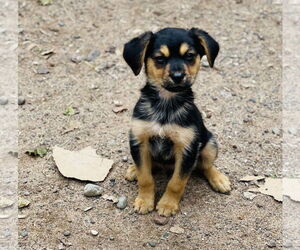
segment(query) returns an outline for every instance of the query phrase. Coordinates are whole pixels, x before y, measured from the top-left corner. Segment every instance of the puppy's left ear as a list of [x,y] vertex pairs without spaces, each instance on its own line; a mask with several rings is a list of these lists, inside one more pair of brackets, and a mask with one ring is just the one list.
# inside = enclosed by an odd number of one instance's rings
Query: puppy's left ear
[[201,57],[205,54],[209,63],[210,67],[213,67],[214,63],[219,51],[219,45],[206,31],[196,28],[191,28],[189,32],[196,41],[198,41],[200,46],[199,51]]
[[150,32],[146,32],[139,36],[131,40],[127,43],[124,46],[123,57],[127,63],[131,68],[135,75],[139,74],[142,68],[145,56],[146,50],[151,38],[153,35],[153,33],[149,31]]

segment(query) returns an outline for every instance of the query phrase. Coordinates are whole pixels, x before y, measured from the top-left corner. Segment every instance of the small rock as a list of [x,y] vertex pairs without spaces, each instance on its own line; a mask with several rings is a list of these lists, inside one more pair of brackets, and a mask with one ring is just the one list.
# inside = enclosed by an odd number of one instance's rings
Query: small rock
[[29,200],[25,199],[26,198],[19,197],[18,204],[18,208],[23,208],[29,206],[30,202]]
[[62,250],[66,249],[63,243],[61,243],[58,245],[58,249],[60,250]]
[[74,39],[80,39],[82,37],[80,35],[76,34],[71,37]]
[[37,73],[40,74],[48,74],[50,72],[48,68],[46,67],[48,66],[43,65],[39,65],[37,69]]
[[22,96],[21,95],[18,99],[18,105],[24,105],[26,101],[24,97]]
[[184,229],[178,226],[179,225],[174,225],[174,226],[170,228],[170,232],[178,234],[183,234],[184,233]]
[[72,55],[70,58],[71,62],[78,64],[79,63],[82,61],[82,57],[79,55]]
[[27,237],[28,236],[28,232],[27,231],[23,231],[19,234],[23,237]]
[[70,231],[66,231],[62,234],[64,234],[64,236],[68,237],[69,235],[70,237],[71,233]]
[[86,186],[85,184],[84,191],[84,195],[88,197],[99,196],[103,193],[103,191],[101,187],[97,185],[93,184],[87,184]]
[[123,105],[121,101],[115,100],[114,99],[113,104],[117,107],[119,107]]
[[123,158],[122,156],[122,161],[125,162],[129,161],[128,160],[128,156],[124,156]]
[[257,102],[255,98],[251,98],[250,97],[249,102],[256,103]]
[[90,62],[95,60],[100,54],[100,51],[98,50],[93,50],[91,51],[90,51],[86,58],[86,61]]
[[268,243],[267,244],[268,247],[271,248],[275,248],[276,246],[276,242],[273,240]]
[[157,242],[153,241],[149,241],[148,243],[151,247],[155,247],[157,244]]
[[253,193],[247,191],[243,193],[243,195],[246,199],[251,200],[253,200],[257,195]]
[[292,242],[288,241],[287,241],[283,243],[283,245],[285,248],[289,248],[293,247],[293,246]]
[[157,215],[159,216],[156,216],[153,220],[155,224],[160,225],[166,225],[169,221],[169,217],[165,217],[161,216]]
[[121,197],[120,196],[118,200],[117,207],[120,209],[125,209],[127,206],[127,197],[123,196],[122,196]]
[[0,99],[0,105],[4,105],[8,104],[8,98],[4,97],[6,96],[1,96]]
[[276,128],[273,128],[272,131],[272,133],[276,135],[280,135],[280,129]]
[[91,230],[90,232],[93,236],[97,236],[99,233],[99,232],[95,230]]

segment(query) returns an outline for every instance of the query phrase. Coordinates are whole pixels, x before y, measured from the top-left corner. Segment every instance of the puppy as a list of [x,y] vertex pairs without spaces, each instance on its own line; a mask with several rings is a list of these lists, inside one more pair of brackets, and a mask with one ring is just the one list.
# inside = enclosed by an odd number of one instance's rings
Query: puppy
[[144,63],[147,80],[146,84],[141,90],[141,95],[133,111],[132,126],[129,134],[131,154],[135,164],[128,167],[125,178],[138,181],[138,194],[134,204],[134,210],[141,214],[148,213],[154,209],[155,187],[151,169],[156,163],[174,166],[173,174],[167,185],[165,192],[155,208],[161,216],[170,216],[176,214],[179,209],[179,204],[190,175],[195,168],[200,168],[214,190],[225,194],[231,190],[229,179],[214,167],[213,163],[217,156],[218,150],[217,143],[211,132],[206,129],[199,111],[194,103],[194,96],[191,88],[199,71],[201,58],[206,55],[209,65],[213,67],[215,59],[218,55],[219,47],[218,43],[205,31],[195,28],[188,30],[176,28],[165,28],[156,33],[146,32],[125,44],[123,54],[125,60],[136,76],[139,74]]

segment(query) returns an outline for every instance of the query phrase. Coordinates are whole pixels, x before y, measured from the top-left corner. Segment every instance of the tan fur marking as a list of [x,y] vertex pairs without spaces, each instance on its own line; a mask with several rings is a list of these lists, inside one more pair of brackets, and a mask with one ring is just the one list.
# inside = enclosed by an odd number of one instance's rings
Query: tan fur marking
[[157,136],[166,137],[170,138],[172,140],[176,147],[185,148],[187,148],[190,144],[193,139],[195,135],[194,129],[190,128],[184,128],[180,126],[173,124],[167,124],[162,126],[159,124],[155,122],[151,122],[139,120],[133,120],[132,123],[132,131],[134,135],[135,135],[139,142],[144,141],[153,136]]
[[149,79],[151,83],[153,83],[157,85],[161,85],[163,82],[164,69],[162,68],[157,68],[153,59],[149,57],[148,59],[147,57],[147,70],[146,70],[148,78]]
[[170,52],[168,47],[166,46],[168,45],[161,45],[160,50],[160,51],[165,57],[169,57],[170,56]]
[[189,178],[189,176],[184,176],[183,178],[180,174],[182,161],[183,149],[183,148],[179,146],[175,147],[175,167],[172,178],[170,180],[167,186],[166,190],[164,194],[158,203],[156,207],[156,208],[161,216],[169,216],[174,215],[178,212],[179,208],[179,204]]
[[143,141],[140,147],[141,161],[141,166],[138,168],[136,168],[137,172],[136,170],[137,177],[139,190],[138,191],[138,195],[136,199],[135,200],[134,207],[135,211],[141,214],[144,214],[149,212],[153,210],[154,208],[154,182],[152,174],[152,163],[149,148],[148,141]]
[[179,49],[179,52],[182,57],[189,49],[189,45],[186,43],[182,43]]
[[137,169],[135,165],[129,165],[126,171],[125,178],[125,179],[129,181],[133,181],[137,179]]
[[217,170],[213,165],[214,160],[216,159],[217,153],[215,146],[210,142],[208,142],[206,146],[204,148],[200,153],[202,161],[199,165],[200,168],[203,169],[204,173],[205,176],[214,190],[222,193],[226,193],[230,191],[231,189],[230,185],[231,185],[229,180],[227,176]]
[[195,59],[195,63],[193,65],[189,65],[188,67],[189,75],[195,78],[196,77],[198,72],[200,68],[200,57],[198,54]]

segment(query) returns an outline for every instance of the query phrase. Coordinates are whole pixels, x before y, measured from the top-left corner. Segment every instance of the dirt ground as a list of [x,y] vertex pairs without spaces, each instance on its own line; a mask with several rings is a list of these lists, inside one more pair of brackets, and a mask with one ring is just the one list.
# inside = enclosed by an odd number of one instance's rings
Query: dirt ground
[[[19,249],[148,249],[154,247],[158,249],[267,249],[271,247],[278,249],[282,247],[281,232],[281,204],[270,197],[259,195],[252,200],[246,199],[242,194],[252,185],[238,181],[245,175],[281,176],[281,7],[266,0],[256,1],[229,1],[131,0],[98,0],[55,1],[50,6],[40,6],[36,0],[19,0],[19,93],[26,98],[26,104],[19,107],[19,195],[31,201],[30,206],[21,210],[19,214],[27,216],[19,221]],[[216,163],[217,167],[227,174],[233,183],[233,190],[230,195],[223,195],[212,191],[207,182],[196,173],[190,180],[181,204],[181,211],[164,226],[157,225],[153,222],[156,212],[145,215],[134,214],[132,205],[137,193],[136,183],[128,183],[123,177],[126,168],[132,162],[128,146],[128,131],[132,109],[139,95],[139,90],[144,84],[144,74],[135,77],[122,58],[123,44],[144,31],[156,31],[166,26],[187,28],[198,27],[207,31],[220,43],[221,49],[213,70],[204,65],[193,88],[196,94],[196,103],[203,113],[207,127],[216,134],[221,149]],[[59,173],[52,158],[51,149],[55,144],[70,150],[78,150],[92,145],[99,154],[114,160],[114,167],[104,182],[99,183],[105,194],[128,197],[129,206],[121,211],[111,202],[100,198],[88,198],[82,195],[85,182],[65,178]],[[26,150],[34,148],[43,144],[50,150],[44,158],[33,158],[25,154]],[[157,173],[157,195],[161,196],[167,181],[166,174]],[[113,101],[121,101],[129,110],[119,114],[112,113]],[[95,49],[100,51],[100,56],[90,63],[84,60],[88,53]],[[71,121],[79,121],[80,129],[65,133]],[[175,224],[184,229],[184,233],[178,235],[169,231]],[[73,106],[77,112],[72,116],[63,115],[67,106]],[[89,230],[96,230],[100,233],[94,237]],[[54,54],[42,53],[53,49]],[[68,237],[63,234],[67,231],[71,232]],[[121,160],[128,155],[128,162]],[[86,207],[94,207],[85,212]]]

